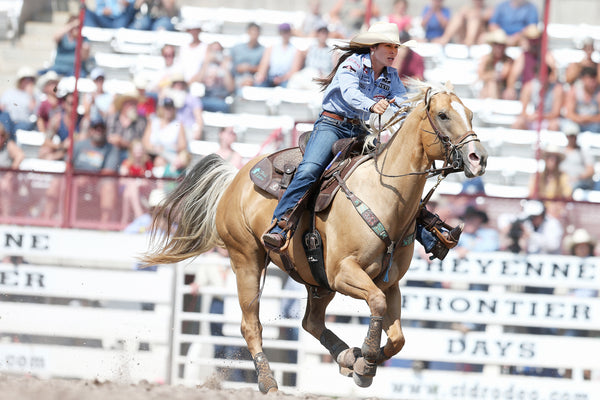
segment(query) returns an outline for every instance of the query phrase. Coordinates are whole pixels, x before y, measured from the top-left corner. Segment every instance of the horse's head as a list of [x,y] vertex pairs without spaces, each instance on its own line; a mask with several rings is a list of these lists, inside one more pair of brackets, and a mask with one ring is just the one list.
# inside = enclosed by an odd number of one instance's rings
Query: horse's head
[[467,108],[453,91],[453,87],[449,82],[444,86],[434,87],[421,83],[420,94],[422,100],[422,122],[421,127],[424,147],[429,158],[443,160],[455,170],[463,170],[466,176],[470,178],[481,175],[485,172],[488,153],[473,131],[472,122],[473,112]]

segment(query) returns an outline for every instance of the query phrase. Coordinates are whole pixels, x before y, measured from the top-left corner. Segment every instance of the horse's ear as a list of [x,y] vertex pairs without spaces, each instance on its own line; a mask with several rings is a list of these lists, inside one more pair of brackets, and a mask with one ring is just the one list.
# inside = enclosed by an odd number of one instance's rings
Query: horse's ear
[[454,91],[454,87],[452,83],[448,80],[447,82],[446,80],[445,86],[448,90],[453,92]]

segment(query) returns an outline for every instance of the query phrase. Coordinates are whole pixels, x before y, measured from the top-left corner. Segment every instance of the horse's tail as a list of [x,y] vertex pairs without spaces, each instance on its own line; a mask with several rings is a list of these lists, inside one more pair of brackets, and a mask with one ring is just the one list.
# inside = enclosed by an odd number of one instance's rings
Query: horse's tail
[[141,258],[142,263],[147,266],[154,265],[176,263],[203,253],[215,247],[224,245],[216,230],[216,212],[217,206],[224,192],[231,183],[238,170],[215,153],[205,157],[194,166],[186,176],[161,204],[153,218],[151,233],[151,250]]

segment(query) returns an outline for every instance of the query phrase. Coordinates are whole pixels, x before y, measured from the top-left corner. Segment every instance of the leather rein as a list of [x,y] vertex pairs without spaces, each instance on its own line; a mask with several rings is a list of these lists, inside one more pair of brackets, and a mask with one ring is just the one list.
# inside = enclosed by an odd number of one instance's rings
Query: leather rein
[[[424,107],[427,118],[434,132],[423,129],[426,133],[435,134],[441,143],[444,149],[444,155],[445,159],[444,164],[441,168],[430,168],[424,171],[414,172],[398,175],[388,175],[379,170],[377,163],[377,153],[375,156],[375,168],[379,175],[383,177],[395,178],[413,175],[421,175],[428,174],[427,178],[442,174],[444,177],[449,174],[462,171],[464,166],[464,161],[459,151],[463,146],[471,142],[480,142],[474,130],[470,130],[461,136],[455,145],[447,134],[442,133],[435,123],[429,109],[430,108],[431,98],[440,92],[429,95],[432,87],[429,87],[426,92],[424,98]],[[401,119],[396,118],[398,114],[405,112],[404,108],[399,110],[381,130],[383,130]],[[383,162],[383,166],[387,157],[387,152]]]

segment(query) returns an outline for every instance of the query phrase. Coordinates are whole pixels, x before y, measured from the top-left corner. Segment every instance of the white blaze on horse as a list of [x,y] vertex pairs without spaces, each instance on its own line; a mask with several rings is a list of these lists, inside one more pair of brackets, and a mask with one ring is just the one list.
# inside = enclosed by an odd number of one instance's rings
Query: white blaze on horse
[[[406,239],[414,234],[416,217],[429,170],[435,160],[441,160],[471,177],[483,175],[488,154],[473,131],[471,111],[463,105],[450,84],[436,86],[420,82],[411,82],[415,96],[411,100],[406,118],[390,127],[391,138],[372,159],[359,165],[346,181],[348,189],[362,200],[378,218],[393,243],[397,244],[387,265],[383,262],[389,250],[382,240],[365,222],[352,203],[342,194],[338,193],[328,208],[317,214],[315,224],[322,237],[326,279],[329,289],[320,288],[309,267],[300,235],[295,235],[289,244],[288,253],[297,274],[306,284],[309,299],[301,326],[325,346],[339,365],[341,373],[352,377],[359,386],[371,385],[377,366],[400,351],[405,342],[401,326],[401,296],[398,282],[408,270],[413,254],[414,242]],[[259,291],[267,253],[260,239],[269,226],[278,199],[255,187],[250,178],[250,171],[264,156],[253,160],[238,172],[219,157],[210,155],[201,160],[169,196],[160,209],[154,221],[167,218],[167,226],[172,227],[162,239],[156,241],[154,250],[142,260],[149,265],[174,263],[196,256],[216,246],[224,246],[229,252],[232,268],[236,275],[239,302],[242,310],[241,330],[255,363],[260,391],[267,392],[278,389],[262,347],[262,328],[259,318]],[[325,326],[326,309],[336,292],[368,302],[371,317],[367,335],[361,348],[351,348]],[[299,220],[297,230],[303,233],[313,221],[309,212]],[[272,262],[284,269],[281,255],[270,253]],[[387,341],[380,348],[382,331],[387,335]]]

